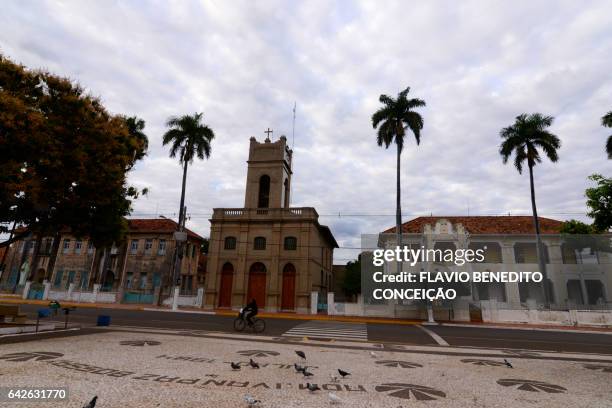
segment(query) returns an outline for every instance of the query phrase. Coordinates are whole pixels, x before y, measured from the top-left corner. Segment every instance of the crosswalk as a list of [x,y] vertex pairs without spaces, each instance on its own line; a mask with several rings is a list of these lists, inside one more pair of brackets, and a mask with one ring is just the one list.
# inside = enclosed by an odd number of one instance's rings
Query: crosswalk
[[300,324],[285,332],[283,336],[303,337],[322,338],[350,340],[356,340],[367,341],[367,326],[363,323],[349,323],[337,322],[315,321],[310,321]]

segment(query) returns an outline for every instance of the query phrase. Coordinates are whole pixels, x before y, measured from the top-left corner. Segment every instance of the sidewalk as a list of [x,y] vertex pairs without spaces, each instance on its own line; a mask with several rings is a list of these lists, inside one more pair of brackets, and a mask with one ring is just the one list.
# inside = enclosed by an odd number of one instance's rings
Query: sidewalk
[[[317,314],[276,313],[262,312],[257,315],[262,318],[270,319],[312,320],[378,324],[409,325],[418,325],[423,324],[428,325],[425,321],[377,317],[325,315]],[[575,332],[612,333],[612,328],[583,326],[564,326],[560,325],[509,323],[485,322],[464,322],[438,321],[433,325],[482,328],[502,329],[537,330],[549,330]],[[61,306],[95,309],[107,309],[152,311],[156,310],[170,312],[171,308],[145,304],[84,303],[61,301]],[[212,314],[220,316],[237,316],[237,311],[224,309],[207,310],[190,307],[182,307],[175,313],[195,313]],[[12,297],[0,297],[0,304],[22,304],[47,306],[49,302],[41,300],[24,299]]]

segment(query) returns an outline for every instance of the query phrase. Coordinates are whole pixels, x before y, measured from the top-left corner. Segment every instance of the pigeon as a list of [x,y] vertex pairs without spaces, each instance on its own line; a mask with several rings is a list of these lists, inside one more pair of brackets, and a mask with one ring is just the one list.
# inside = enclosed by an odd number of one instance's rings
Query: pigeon
[[313,392],[319,390],[321,390],[320,389],[317,384],[315,384],[307,383],[306,385],[308,390],[311,392]]
[[304,376],[305,377],[309,377],[314,375],[314,374],[308,371],[307,372],[307,368],[306,366],[302,372]]
[[338,404],[342,402],[342,400],[334,393],[330,392],[328,395],[330,403],[331,404]]
[[240,365],[236,363],[232,362],[230,362],[230,365],[233,370],[240,370]]
[[261,402],[261,401],[256,399],[252,396],[248,394],[244,396],[244,399],[249,407],[252,407]]
[[371,357],[373,358],[377,358],[377,354],[375,352],[371,351],[370,354]]
[[303,359],[306,359],[306,356],[304,352],[302,351],[296,350],[295,353],[300,357]]
[[82,407],[85,408],[94,408],[96,406],[97,398],[99,397],[95,396],[94,396],[92,400],[87,404]]
[[252,359],[250,359],[249,364],[252,368],[258,369],[260,368],[259,364]]
[[306,369],[308,367],[303,367],[297,364],[294,364],[295,371],[298,373],[303,373]]
[[506,359],[504,359],[504,362],[507,367],[512,368],[513,368],[512,364]]
[[330,378],[331,382],[333,383],[337,383],[339,381],[337,376],[332,374],[331,373]]
[[352,375],[350,373],[345,371],[341,369],[336,370],[338,371],[338,372],[343,378],[347,376]]

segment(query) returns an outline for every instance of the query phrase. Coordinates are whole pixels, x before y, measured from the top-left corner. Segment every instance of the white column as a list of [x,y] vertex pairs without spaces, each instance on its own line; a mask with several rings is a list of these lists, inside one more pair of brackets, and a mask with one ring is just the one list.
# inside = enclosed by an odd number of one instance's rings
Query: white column
[[31,283],[31,281],[26,281],[23,290],[22,295],[22,299],[27,299],[28,297],[28,293],[30,289]]
[[311,305],[310,310],[311,308],[311,314],[317,314],[318,296],[318,292],[314,291],[312,291],[311,294]]
[[172,306],[172,310],[174,311],[178,310],[178,300],[180,292],[180,288],[181,287],[177,286],[174,288],[174,292]]
[[51,283],[49,281],[45,280],[43,283],[44,289],[43,297],[42,300],[47,300],[48,298],[49,292],[51,287]]
[[93,294],[92,298],[91,303],[95,303],[97,300],[99,290],[101,286],[101,284],[94,284],[93,287]]
[[72,300],[72,294],[76,285],[75,283],[70,283],[69,286],[68,290],[67,297],[68,300]]
[[327,313],[328,315],[332,315],[335,314],[335,308],[334,293],[332,292],[328,292],[327,297]]
[[201,287],[199,289],[198,287],[196,303],[198,308],[202,308],[204,304],[204,289],[205,288]]

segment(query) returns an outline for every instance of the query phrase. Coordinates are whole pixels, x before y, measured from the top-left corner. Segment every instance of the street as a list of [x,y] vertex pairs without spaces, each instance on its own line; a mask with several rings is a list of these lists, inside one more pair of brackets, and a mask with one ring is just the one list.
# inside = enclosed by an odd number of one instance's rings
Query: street
[[[580,353],[591,353],[612,355],[612,333],[591,333],[564,331],[506,329],[456,326],[431,326],[367,323],[357,323],[279,318],[266,318],[266,329],[262,336],[306,337],[323,342],[331,340],[366,341],[379,343],[440,346],[440,341],[454,347],[468,347],[494,349],[514,349]],[[111,317],[111,328],[118,326],[126,327],[233,333],[233,316],[162,311],[147,311],[123,309],[111,309],[77,308],[70,316],[70,322],[79,324],[84,327],[94,326],[98,315],[107,315]],[[36,319],[36,311],[41,306],[31,305],[22,305],[21,310],[27,313],[30,319]],[[4,341],[13,341],[19,337],[9,340],[0,338],[0,343]],[[63,316],[57,316],[57,321],[63,321]]]

